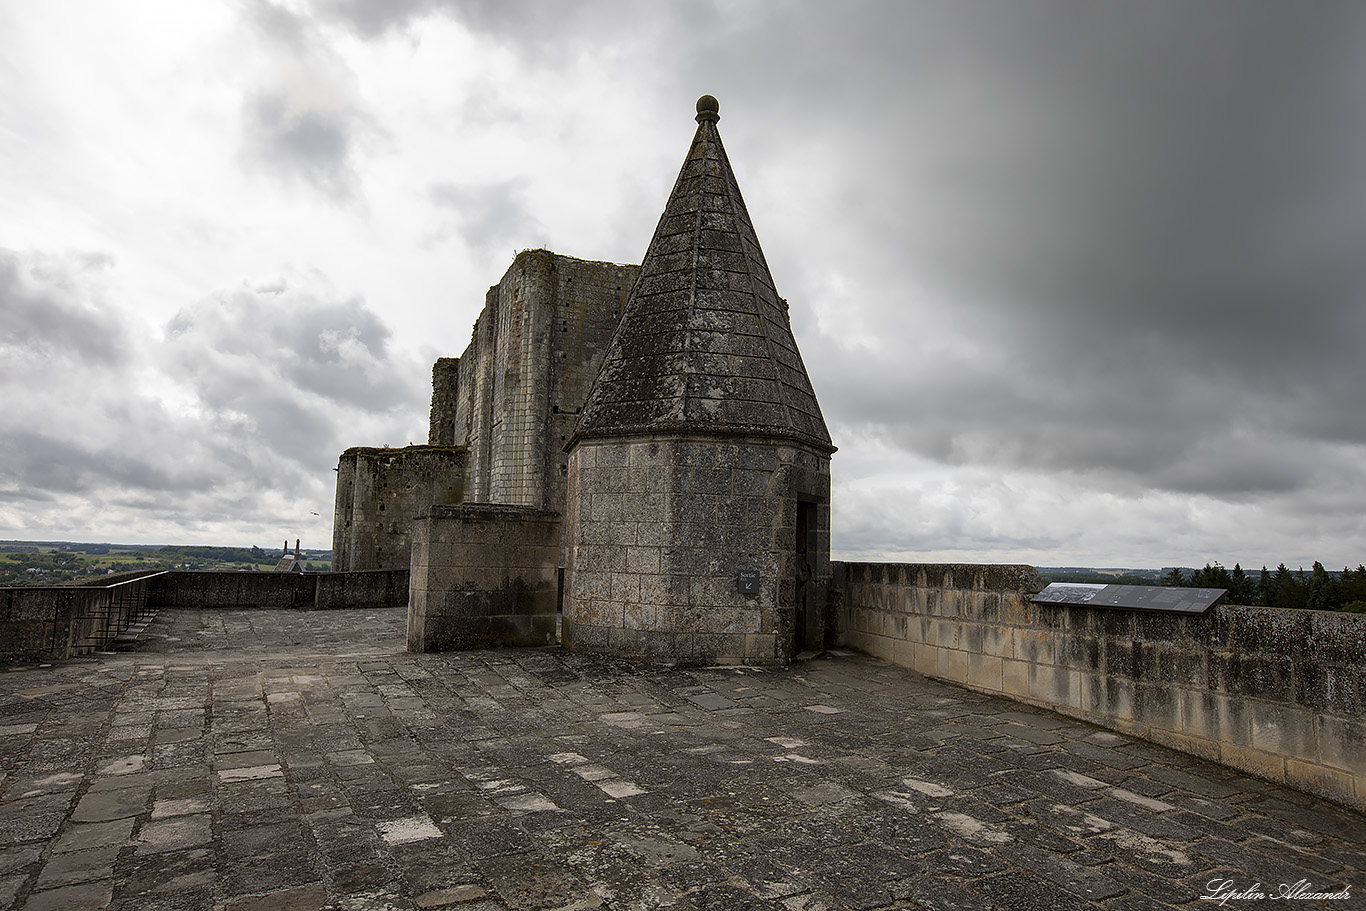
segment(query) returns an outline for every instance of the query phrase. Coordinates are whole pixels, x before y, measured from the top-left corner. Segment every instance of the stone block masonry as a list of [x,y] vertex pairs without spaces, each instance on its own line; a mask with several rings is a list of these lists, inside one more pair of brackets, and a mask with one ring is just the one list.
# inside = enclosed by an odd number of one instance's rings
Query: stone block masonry
[[[799,609],[800,603],[824,604],[829,575],[828,455],[762,440],[643,438],[629,441],[592,441],[580,444],[571,455],[564,637],[568,647],[689,664],[728,663],[775,664],[790,660],[801,641],[820,642],[824,636],[822,613]],[[737,575],[741,570],[758,573],[755,592],[739,592]],[[806,518],[802,532],[816,542],[798,541],[799,512]]]
[[468,445],[470,453],[463,502],[484,502],[563,510],[567,467],[563,449],[592,386],[640,267],[580,260],[543,250],[529,250],[519,253],[498,284],[491,287],[467,348],[459,359],[441,359],[435,366],[430,442]]
[[34,660],[49,660],[67,657],[71,652],[72,629],[75,619],[87,610],[87,605],[97,596],[88,589],[81,587],[33,586],[0,589],[0,662]]
[[409,567],[411,526],[417,515],[430,507],[477,501],[563,511],[568,468],[563,448],[575,426],[639,270],[638,266],[586,261],[537,249],[519,253],[498,283],[489,289],[468,345],[460,358],[439,358],[433,366],[428,445],[398,449],[359,447],[346,451],[339,460],[334,519],[334,568],[342,571]]
[[266,573],[231,571],[170,571],[156,577],[149,597],[151,606],[199,609],[226,609],[231,608],[325,610],[394,607],[406,604],[409,574],[407,568],[399,570],[313,573]]
[[567,445],[565,642],[570,648],[684,664],[738,663],[781,664],[825,637],[822,622],[829,563],[829,460],[835,450],[796,346],[786,303],[779,297],[717,129],[719,104],[709,95],[697,101],[697,129],[581,416]]
[[[188,610],[162,612],[151,628],[156,648],[0,674],[0,909],[216,911],[634,909],[803,911],[896,908],[1151,911],[1348,911],[1366,890],[1366,816],[1151,744],[844,652],[787,671],[671,670],[552,649],[480,650],[430,656],[403,651],[405,612],[362,610],[332,614]],[[1200,901],[1215,877],[1240,887],[1305,881],[1316,892],[1350,891],[1350,901]]]
[[402,449],[357,447],[348,450],[339,457],[333,535],[333,569],[337,571],[358,571],[409,568],[411,523],[418,514],[435,505],[454,505],[462,501],[467,452],[463,446],[414,445]]
[[1366,617],[1352,614],[1233,606],[1218,606],[1203,615],[1093,608],[1082,605],[1035,605],[1028,599],[1044,586],[1034,569],[1026,566],[835,563],[833,584],[843,643],[932,677],[1047,708],[1163,744],[1359,808],[1366,808]]
[[523,507],[474,504],[455,507],[434,507],[415,521],[409,600],[408,650],[424,652],[493,646],[554,645],[557,639],[560,537],[560,514]]
[[73,585],[0,588],[0,663],[59,660],[105,648],[133,619],[142,615],[147,607],[152,588],[166,573],[126,573],[124,578],[106,585]]
[[429,416],[429,445],[450,446],[455,444],[454,430],[460,395],[459,374],[460,362],[458,358],[441,357],[434,362],[432,373],[432,397]]
[[241,608],[264,609],[310,609],[315,600],[318,574],[306,573],[272,573],[229,571],[202,571],[198,572],[178,572],[170,575],[157,586],[153,602],[161,607],[206,609]]

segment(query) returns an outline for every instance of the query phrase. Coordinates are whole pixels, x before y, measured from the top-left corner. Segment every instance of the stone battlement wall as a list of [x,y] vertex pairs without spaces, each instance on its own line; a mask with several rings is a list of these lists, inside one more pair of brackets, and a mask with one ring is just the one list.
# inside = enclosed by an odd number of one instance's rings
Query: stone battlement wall
[[1366,722],[1362,718],[1362,681],[1366,679],[1366,617],[1350,614],[1219,605],[1202,615],[1092,608],[1082,605],[1035,605],[1028,599],[1044,585],[1032,566],[833,563],[833,595],[840,642],[923,674],[1036,705],[1166,745],[1358,808],[1366,808]]
[[210,609],[233,608],[322,610],[397,607],[406,605],[408,597],[408,569],[353,572],[305,573],[274,573],[227,571],[172,571],[156,578],[150,596],[150,607]]
[[0,588],[0,662],[61,660],[102,648],[127,625],[128,619],[145,609],[170,608],[243,608],[316,610],[399,607],[408,604],[408,569],[367,572],[301,573],[266,573],[231,571],[169,571],[111,585],[91,586],[37,586]]
[[59,660],[104,648],[126,626],[131,618],[140,614],[148,604],[150,590],[162,573],[129,573],[101,585],[30,586],[0,589],[0,663]]

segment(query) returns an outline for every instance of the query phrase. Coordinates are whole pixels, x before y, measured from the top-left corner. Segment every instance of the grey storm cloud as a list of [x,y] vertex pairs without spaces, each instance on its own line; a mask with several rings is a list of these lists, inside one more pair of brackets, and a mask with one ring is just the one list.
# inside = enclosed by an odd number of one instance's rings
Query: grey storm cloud
[[109,366],[126,361],[128,341],[117,315],[99,296],[83,292],[114,262],[107,254],[82,252],[63,254],[25,254],[0,247],[0,358],[0,375],[33,356],[47,359],[77,357]]
[[533,245],[544,230],[527,208],[522,181],[506,181],[497,184],[466,186],[442,183],[429,187],[429,198],[440,210],[449,212],[453,220],[453,230],[468,245],[483,254],[504,250],[523,248]]
[[261,93],[246,100],[244,107],[245,126],[248,145],[256,159],[270,170],[282,176],[299,179],[328,195],[344,198],[352,196],[355,188],[356,176],[350,160],[358,118],[349,111],[326,110],[297,105],[285,91]]
[[402,28],[415,19],[432,12],[441,6],[440,0],[393,0],[383,3],[375,3],[364,0],[316,0],[314,6],[321,14],[347,24],[359,34],[367,38],[373,38],[396,28]]
[[301,183],[337,200],[353,200],[359,191],[355,157],[363,140],[380,134],[376,122],[359,99],[353,74],[318,32],[314,23],[268,0],[254,0],[246,5],[248,20],[265,39],[277,62],[270,80],[245,95],[242,106],[243,152],[250,163],[285,181]]
[[41,500],[55,493],[85,493],[122,486],[181,491],[206,484],[207,480],[190,461],[174,459],[174,433],[162,404],[141,394],[131,374],[140,352],[124,316],[108,303],[104,286],[114,260],[99,252],[27,253],[0,250],[0,402],[0,489],[27,492],[25,496]]
[[411,407],[411,380],[404,371],[410,366],[391,355],[389,328],[360,299],[333,297],[330,292],[291,287],[286,281],[263,288],[240,287],[216,294],[183,309],[167,324],[168,356],[175,372],[186,379],[202,399],[217,408],[234,411],[253,401],[273,400],[291,411],[302,393],[309,393],[309,401],[326,402],[329,408],[352,409],[361,413],[383,413],[402,406]]
[[[849,71],[793,95],[812,109],[828,112],[818,141],[827,161],[861,164],[837,170],[822,213],[842,230],[825,256],[882,299],[849,301],[858,320],[878,330],[872,342],[816,329],[812,302],[794,299],[794,314],[826,411],[847,428],[872,427],[903,448],[948,464],[1090,472],[1164,489],[1234,499],[1328,484],[1360,486],[1362,461],[1332,457],[1333,447],[1366,445],[1366,419],[1359,390],[1366,387],[1366,260],[1358,249],[1366,230],[1366,59],[1359,51],[1366,9],[1349,4],[1140,4],[1106,7],[1105,14],[1076,5],[967,3],[930,7],[904,5],[877,24],[905,43],[904,94],[877,92],[886,109],[867,120],[853,85],[884,67],[884,56],[840,53],[879,40],[856,28],[822,30],[831,57],[849,61]],[[780,284],[820,268],[767,248]],[[820,13],[799,28],[821,28]]]
[[120,451],[95,450],[83,444],[79,435],[69,434],[61,436],[15,429],[9,432],[0,451],[4,453],[7,471],[20,478],[31,490],[88,493],[124,488],[171,492],[194,489],[207,484],[209,477],[171,470],[171,465],[157,464],[150,454],[136,448]]
[[[395,415],[421,414],[426,370],[390,349],[390,329],[363,302],[302,281],[285,280],[219,292],[184,308],[167,324],[162,341],[150,337],[104,303],[107,258],[100,254],[20,254],[0,250],[0,349],[5,367],[0,376],[0,513],[11,526],[24,527],[30,510],[61,522],[90,511],[128,510],[142,521],[182,524],[209,515],[248,517],[305,498],[314,511],[331,496],[323,489],[338,452],[362,435],[396,424]],[[173,406],[148,381],[172,392]]]
[[[1094,519],[1085,509],[1112,508],[1107,539],[1152,550],[1151,542],[1266,511],[1259,535],[1361,541],[1360,503],[1366,502],[1366,6],[1354,0],[965,0],[941,3],[563,3],[555,0],[242,0],[264,67],[253,71],[240,102],[241,162],[339,201],[356,201],[384,112],[370,109],[346,60],[354,40],[373,41],[384,54],[425,42],[424,23],[441,16],[516,59],[517,76],[437,98],[454,128],[495,141],[490,126],[535,136],[547,103],[558,107],[543,136],[548,161],[594,168],[602,141],[644,163],[582,207],[621,242],[587,257],[632,258],[643,250],[686,142],[691,100],[710,91],[721,99],[721,130],[840,453],[840,536],[867,550],[927,551],[997,541],[1003,551],[1079,548],[1076,532]],[[364,300],[290,283],[224,291],[184,307],[153,354],[101,302],[99,260],[0,258],[7,395],[21,372],[31,403],[46,403],[48,412],[91,397],[79,445],[52,427],[37,404],[0,416],[0,429],[35,433],[33,446],[79,465],[45,440],[77,447],[120,446],[118,399],[136,406],[127,422],[173,453],[178,445],[167,403],[140,396],[116,364],[153,363],[209,440],[180,461],[243,480],[279,459],[327,461],[397,414],[423,415],[425,365],[390,363],[398,346]],[[420,174],[418,217],[490,259],[574,223],[524,191],[553,169]],[[625,85],[613,110],[577,87]],[[331,415],[349,414],[373,423],[342,433]],[[176,467],[154,453],[145,472]],[[871,448],[887,463],[870,468],[861,450]]]
[[[700,93],[715,84],[741,86],[749,93],[722,98],[722,124],[758,229],[834,430],[869,434],[946,466],[978,465],[1074,476],[1098,488],[1202,494],[1232,502],[1366,484],[1358,449],[1366,443],[1366,358],[1359,356],[1366,330],[1366,69],[1366,7],[1350,2],[1299,4],[1238,0],[1092,5],[1056,0],[974,0],[950,4],[812,4],[745,10],[700,3],[673,7],[666,40],[630,57],[641,77]],[[431,15],[449,15],[550,67],[573,64],[538,51],[551,36],[569,47],[591,35],[600,46],[627,46],[637,23],[616,4],[408,2],[388,8],[342,0],[313,7],[369,37]],[[528,207],[506,187],[433,193],[465,214],[460,233],[473,245],[526,229]],[[850,313],[817,298],[823,269],[851,276]],[[753,198],[784,201],[796,224],[773,224]],[[668,59],[667,75],[655,74],[646,61]],[[846,329],[863,325],[872,341]]]
[[460,20],[474,31],[499,38],[514,44],[557,52],[556,56],[571,56],[576,53],[573,40],[589,32],[607,36],[663,16],[675,20],[693,10],[709,10],[714,5],[709,2],[650,4],[648,10],[629,0],[603,0],[587,3],[565,3],[558,0],[394,0],[380,4],[363,0],[314,0],[312,6],[322,17],[345,24],[362,37],[373,38],[407,27],[416,20],[429,15],[446,15]]

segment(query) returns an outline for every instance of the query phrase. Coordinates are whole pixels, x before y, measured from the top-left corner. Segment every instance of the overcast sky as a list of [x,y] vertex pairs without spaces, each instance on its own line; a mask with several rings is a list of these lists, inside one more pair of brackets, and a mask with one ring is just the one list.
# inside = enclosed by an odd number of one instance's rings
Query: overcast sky
[[347,446],[425,443],[431,361],[463,351],[486,290],[524,247],[619,262],[639,262],[688,146],[698,94],[718,96],[724,140],[834,438],[834,551],[839,558],[1114,566],[1326,564],[1335,569],[1366,557],[1366,5],[1352,0],[1073,2],[509,2],[505,0],[0,1],[0,538],[165,543],[330,545],[335,459]]

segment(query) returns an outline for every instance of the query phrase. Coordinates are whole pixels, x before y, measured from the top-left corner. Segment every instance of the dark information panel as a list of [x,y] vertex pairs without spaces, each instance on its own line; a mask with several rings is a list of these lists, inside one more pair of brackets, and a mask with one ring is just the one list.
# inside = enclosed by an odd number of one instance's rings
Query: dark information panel
[[1084,604],[1088,606],[1202,614],[1224,597],[1228,590],[1219,588],[1195,588],[1077,583],[1052,583],[1031,598],[1034,603],[1047,604]]

